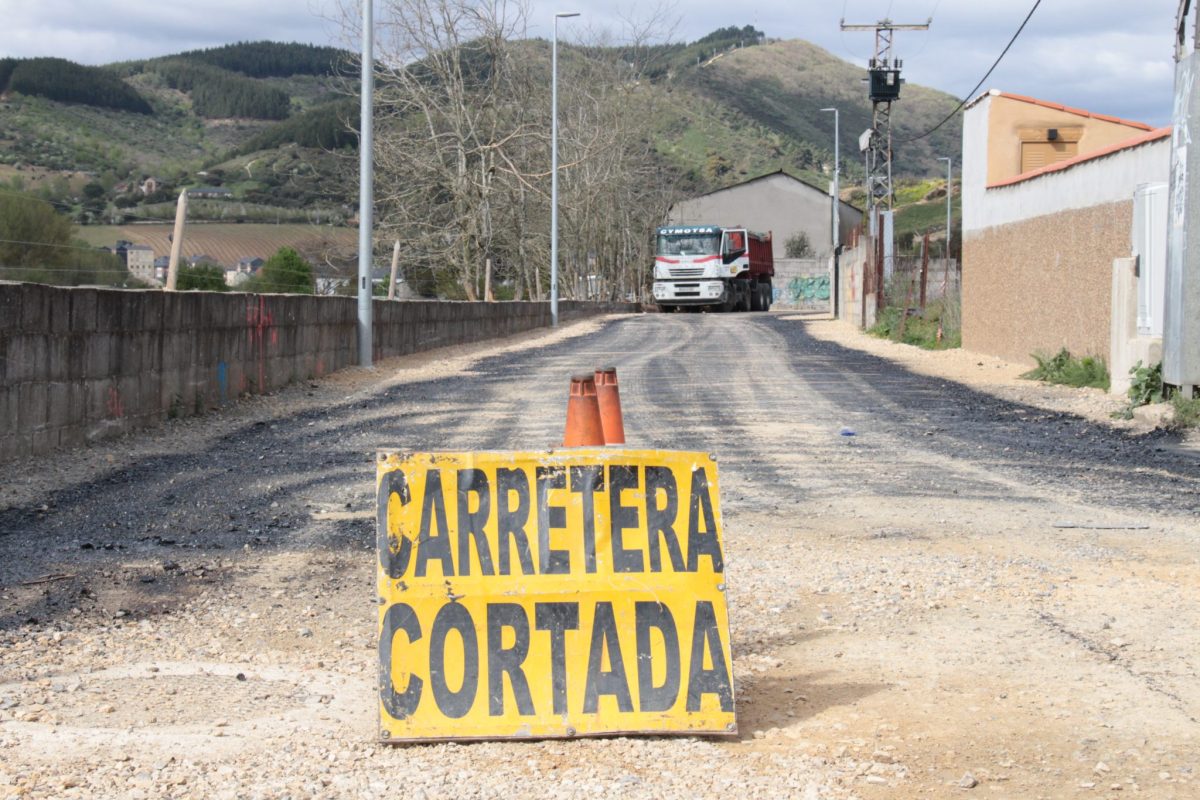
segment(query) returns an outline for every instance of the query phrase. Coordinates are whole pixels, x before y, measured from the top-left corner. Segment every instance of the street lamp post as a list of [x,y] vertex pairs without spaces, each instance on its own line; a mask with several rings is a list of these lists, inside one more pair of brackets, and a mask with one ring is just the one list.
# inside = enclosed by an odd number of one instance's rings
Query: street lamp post
[[836,256],[840,242],[840,189],[839,112],[837,108],[831,107],[819,109],[824,112],[833,112],[835,117],[835,128],[834,143],[835,147],[834,182],[834,193],[832,222],[833,230],[832,237],[833,249]]
[[360,125],[360,186],[358,276],[357,299],[359,366],[372,367],[373,353],[372,286],[371,279],[373,224],[373,16],[373,0],[362,0],[362,15]]
[[938,157],[938,160],[947,162],[946,212],[946,236],[945,257],[948,263],[950,256],[951,236],[952,238],[951,225],[951,206],[952,184],[952,157]]
[[551,264],[550,295],[552,326],[556,327],[558,323],[558,130],[557,107],[557,35],[559,19],[579,16],[579,12],[557,12],[554,17],[552,45],[552,171],[551,214]]

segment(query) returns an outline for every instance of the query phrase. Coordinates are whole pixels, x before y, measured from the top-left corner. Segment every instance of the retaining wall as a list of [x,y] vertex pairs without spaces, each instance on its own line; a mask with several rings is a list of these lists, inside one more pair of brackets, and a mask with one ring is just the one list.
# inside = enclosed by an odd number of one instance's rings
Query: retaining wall
[[[0,461],[119,435],[178,416],[197,414],[234,402],[240,395],[271,392],[297,380],[318,377],[357,363],[357,298],[198,292],[125,291],[0,283]],[[525,302],[487,303],[376,300],[373,307],[375,359],[505,336],[550,325],[549,303]],[[560,320],[566,321],[604,313],[638,311],[637,305],[568,301],[559,303]]]

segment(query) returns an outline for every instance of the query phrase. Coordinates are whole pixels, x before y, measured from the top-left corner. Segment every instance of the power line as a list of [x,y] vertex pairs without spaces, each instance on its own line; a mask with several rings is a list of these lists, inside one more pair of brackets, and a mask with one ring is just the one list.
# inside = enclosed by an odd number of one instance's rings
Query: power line
[[925,138],[940,128],[960,111],[988,78],[1004,57],[1020,35],[1040,4],[1042,0],[1035,0],[1034,4],[1006,46],[986,73],[959,104],[942,120],[932,128],[917,136],[907,139],[897,140],[902,143],[910,143]]

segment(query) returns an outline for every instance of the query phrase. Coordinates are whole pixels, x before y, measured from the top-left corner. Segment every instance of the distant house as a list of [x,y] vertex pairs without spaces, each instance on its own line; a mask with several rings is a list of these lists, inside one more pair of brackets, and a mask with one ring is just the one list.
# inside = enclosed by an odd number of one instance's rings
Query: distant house
[[155,278],[160,283],[165,283],[166,281],[170,260],[169,256],[162,256],[154,259],[153,265]]
[[148,196],[154,194],[160,188],[161,182],[154,177],[147,177],[142,183],[140,187],[140,191],[143,196]]
[[119,240],[113,251],[134,277],[147,282],[156,282],[154,266],[155,258],[153,249],[147,245],[135,244],[126,240]]
[[[964,348],[1019,362],[1031,362],[1033,353],[1053,354],[1064,347],[1077,356],[1099,356],[1109,364],[1115,389],[1126,379],[1128,357],[1149,362],[1154,338],[1161,335],[1166,236],[1166,187],[1170,162],[1170,130],[992,89],[968,105],[963,119],[962,340]],[[1133,282],[1136,313],[1136,335],[1113,338],[1126,314],[1115,288],[1124,277],[1114,262],[1137,255],[1141,263]]]
[[205,265],[217,266],[221,266],[219,262],[214,258],[206,254],[191,255],[187,259],[189,266],[194,267]]
[[243,257],[237,263],[235,271],[246,274],[254,274],[266,261],[259,257]]
[[[728,226],[744,226],[754,231],[772,233],[775,259],[785,258],[787,240],[798,234],[806,235],[815,256],[826,257],[832,254],[832,202],[830,193],[780,170],[679,202],[669,212],[669,222],[680,225],[701,224]],[[861,224],[862,211],[847,203],[841,202],[839,216],[842,242],[848,241],[852,230]]]
[[247,281],[251,277],[251,273],[235,268],[225,270],[225,283],[231,287],[235,287]]
[[224,187],[202,186],[187,189],[187,195],[189,199],[231,199],[234,193],[229,189]]

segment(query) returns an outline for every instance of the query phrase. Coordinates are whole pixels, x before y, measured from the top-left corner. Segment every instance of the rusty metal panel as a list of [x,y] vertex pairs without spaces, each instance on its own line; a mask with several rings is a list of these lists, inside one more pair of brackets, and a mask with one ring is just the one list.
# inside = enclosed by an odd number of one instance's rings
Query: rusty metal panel
[[717,469],[710,455],[690,452],[579,448],[549,452],[415,453],[379,452],[377,463],[378,493],[379,700],[381,737],[384,741],[607,735],[630,732],[736,734]]

